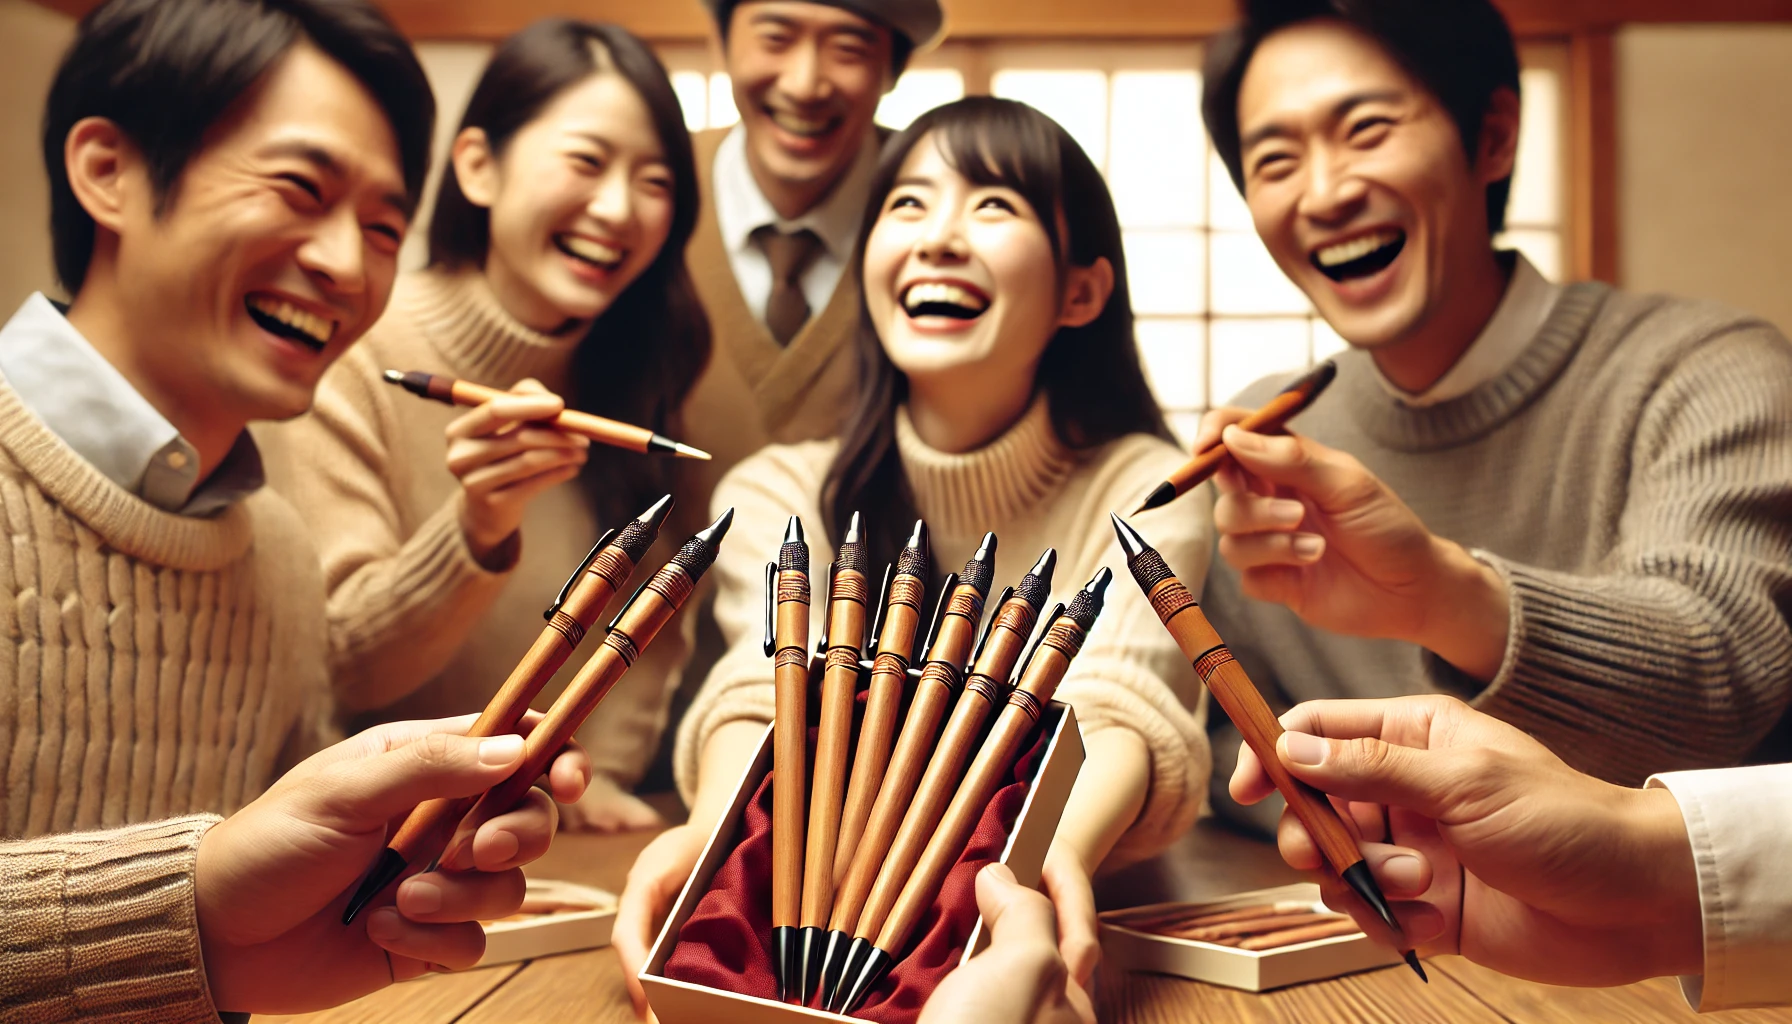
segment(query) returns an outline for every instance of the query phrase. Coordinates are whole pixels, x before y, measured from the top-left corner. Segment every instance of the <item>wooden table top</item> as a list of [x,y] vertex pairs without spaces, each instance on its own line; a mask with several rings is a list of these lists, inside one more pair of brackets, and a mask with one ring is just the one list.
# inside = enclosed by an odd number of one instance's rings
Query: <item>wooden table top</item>
[[[1432,983],[1422,986],[1404,965],[1257,994],[1171,977],[1100,968],[1095,995],[1100,1021],[1151,1024],[1603,1024],[1792,1024],[1792,1009],[1740,1011],[1700,1016],[1688,1008],[1675,981],[1661,979],[1615,989],[1570,989],[1511,980],[1454,956],[1426,960]],[[449,975],[429,975],[323,1013],[255,1020],[311,1024],[521,1024],[579,1022],[634,1024],[615,952],[602,948]],[[1298,879],[1269,846],[1204,821],[1164,856],[1100,880],[1096,888],[1101,907],[1108,908],[1177,899],[1212,898]],[[618,892],[637,853],[653,835],[645,832],[613,836],[564,834],[529,873],[537,877],[567,879]]]

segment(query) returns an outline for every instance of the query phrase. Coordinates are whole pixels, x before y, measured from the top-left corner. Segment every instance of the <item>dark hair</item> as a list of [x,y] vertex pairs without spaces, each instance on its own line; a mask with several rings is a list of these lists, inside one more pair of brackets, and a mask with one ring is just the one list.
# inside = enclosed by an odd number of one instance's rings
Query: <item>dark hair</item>
[[[1054,433],[1074,451],[1093,448],[1135,432],[1170,439],[1163,417],[1144,376],[1136,343],[1120,226],[1110,194],[1098,170],[1071,137],[1051,118],[1020,102],[975,95],[924,113],[885,146],[875,175],[854,258],[853,272],[861,277],[865,244],[906,157],[930,133],[948,164],[979,186],[1001,185],[1016,190],[1039,216],[1060,268],[1089,266],[1102,257],[1113,266],[1114,288],[1101,314],[1085,326],[1060,328],[1044,352],[1033,384],[1047,396]],[[895,444],[895,409],[907,397],[907,380],[885,354],[862,298],[856,344],[859,378],[858,402],[842,432],[841,447],[825,478],[822,501],[830,534],[837,546],[854,510],[867,512],[871,564],[893,559],[917,515]]]
[[[1243,21],[1211,41],[1205,59],[1203,113],[1207,130],[1236,187],[1244,189],[1238,103],[1242,80],[1258,46],[1275,31],[1312,19],[1335,18],[1368,35],[1439,100],[1455,123],[1471,164],[1476,156],[1481,128],[1493,94],[1500,88],[1520,92],[1518,51],[1506,20],[1490,0],[1241,0]],[[1490,235],[1504,229],[1511,183],[1508,177],[1487,186],[1485,199]]]
[[46,103],[42,129],[43,154],[50,182],[52,248],[58,277],[72,295],[81,288],[93,253],[95,224],[71,189],[64,153],[67,136],[79,120],[98,116],[112,121],[143,154],[160,215],[174,197],[182,172],[199,151],[210,128],[295,45],[306,39],[360,80],[383,110],[397,142],[407,198],[415,206],[427,173],[436,102],[410,44],[374,5],[364,0],[108,0],[84,17],[59,67]]
[[[710,355],[710,327],[686,268],[683,254],[697,222],[699,195],[691,143],[680,106],[663,66],[641,40],[618,26],[549,17],[526,27],[498,46],[472,94],[459,129],[481,128],[496,155],[560,93],[598,73],[616,73],[629,83],[647,107],[673,179],[673,217],[668,237],[654,261],[592,324],[572,356],[570,404],[580,409],[665,432]],[[581,475],[600,522],[615,524],[670,488],[667,462],[593,446]],[[428,234],[428,265],[448,269],[484,266],[490,243],[489,211],[468,201],[451,162],[445,167]]]
[[[885,30],[891,42],[891,83],[900,78],[913,54],[915,44],[907,35],[882,20],[855,8],[841,7],[854,15]],[[715,16],[719,34],[725,48],[728,40],[733,12],[742,0],[722,0],[715,6]],[[823,0],[808,0],[828,6],[835,6]]]

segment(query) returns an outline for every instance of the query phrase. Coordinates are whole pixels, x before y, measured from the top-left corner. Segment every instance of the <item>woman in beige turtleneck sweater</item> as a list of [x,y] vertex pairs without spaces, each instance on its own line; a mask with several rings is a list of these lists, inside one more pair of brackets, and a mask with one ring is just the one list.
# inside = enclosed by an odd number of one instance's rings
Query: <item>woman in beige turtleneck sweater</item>
[[[1098,953],[1089,876],[1095,868],[1155,854],[1189,826],[1201,807],[1209,770],[1200,690],[1189,664],[1129,578],[1107,516],[1110,509],[1129,509],[1185,457],[1171,442],[1139,366],[1117,218],[1097,169],[1059,126],[1025,105],[983,97],[961,101],[926,114],[885,147],[861,243],[860,403],[841,440],[769,447],[736,467],[719,485],[713,505],[737,507],[735,524],[715,568],[718,622],[729,645],[680,726],[676,756],[679,785],[693,805],[689,824],[665,833],[643,852],[629,879],[613,939],[631,978],[645,956],[652,928],[677,893],[773,712],[772,666],[761,648],[765,559],[777,550],[789,515],[827,526],[827,540],[812,544],[812,564],[825,567],[855,509],[868,521],[872,566],[892,559],[918,514],[929,524],[936,573],[961,566],[986,530],[998,533],[1000,548],[993,589],[1016,582],[1046,546],[1059,550],[1054,590],[1066,596],[1106,565],[1118,576],[1100,618],[1056,694],[1076,709],[1089,753],[1047,859],[1044,882],[1058,909],[1060,941],[1076,983],[1087,986]],[[1203,580],[1211,550],[1211,524],[1185,511],[1138,516],[1138,523],[1191,586]]]
[[[500,45],[469,102],[433,214],[428,269],[401,278],[385,318],[323,381],[313,413],[275,436],[275,480],[311,523],[325,564],[335,693],[358,724],[480,711],[542,628],[542,614],[604,528],[634,516],[670,488],[663,463],[532,424],[571,405],[664,430],[708,354],[708,330],[683,267],[698,202],[689,138],[665,72],[642,42],[618,28],[549,18]],[[654,812],[628,794],[655,752],[686,645],[669,630],[589,721],[581,737],[594,755],[594,783],[567,823],[607,829],[654,825]],[[422,401],[380,381],[387,368],[443,373],[520,393],[468,411]],[[583,662],[575,656],[536,701],[544,708]]]

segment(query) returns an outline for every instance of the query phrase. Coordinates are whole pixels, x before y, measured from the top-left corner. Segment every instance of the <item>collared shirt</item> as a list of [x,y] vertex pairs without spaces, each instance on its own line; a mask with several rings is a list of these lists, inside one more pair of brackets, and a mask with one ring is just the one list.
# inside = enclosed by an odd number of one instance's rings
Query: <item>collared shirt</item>
[[244,430],[215,472],[201,485],[197,450],[68,321],[63,310],[40,293],[34,293],[0,330],[0,373],[28,408],[62,441],[116,484],[162,510],[190,516],[213,514],[262,487],[264,480],[261,457],[248,431]]
[[761,191],[748,165],[745,128],[738,123],[720,144],[713,162],[714,201],[718,225],[733,273],[749,309],[763,323],[772,285],[771,267],[762,249],[752,239],[754,230],[768,225],[786,233],[808,228],[824,245],[801,275],[800,284],[812,316],[825,308],[848,265],[864,213],[879,150],[876,134],[869,134],[845,175],[819,204],[795,219],[781,218]]
[[1392,396],[1408,407],[1421,408],[1436,405],[1463,396],[1502,374],[1532,341],[1562,292],[1560,287],[1544,278],[1522,254],[1514,252],[1514,264],[1506,290],[1494,313],[1475,340],[1450,369],[1428,389],[1417,394],[1404,391],[1377,370],[1377,377]]

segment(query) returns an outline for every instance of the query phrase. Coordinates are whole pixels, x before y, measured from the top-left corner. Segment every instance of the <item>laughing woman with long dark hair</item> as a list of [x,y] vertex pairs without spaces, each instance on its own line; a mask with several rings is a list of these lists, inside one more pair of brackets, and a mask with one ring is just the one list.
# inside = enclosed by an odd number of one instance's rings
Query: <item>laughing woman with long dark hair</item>
[[[788,515],[827,526],[827,542],[812,545],[814,565],[826,565],[855,509],[868,522],[874,567],[892,559],[917,516],[930,525],[936,572],[961,565],[986,530],[1000,537],[995,587],[1016,582],[1045,547],[1057,547],[1056,592],[1067,595],[1105,565],[1123,579],[1110,588],[1106,609],[1056,693],[1078,711],[1089,754],[1047,860],[1045,882],[1058,907],[1061,941],[1077,981],[1086,984],[1098,953],[1089,877],[1096,866],[1149,856],[1186,830],[1201,806],[1209,770],[1200,691],[1191,669],[1136,588],[1129,585],[1107,512],[1134,504],[1185,457],[1171,442],[1137,356],[1118,221],[1106,186],[1087,157],[1055,122],[1022,103],[973,97],[927,113],[885,147],[860,240],[858,267],[863,287],[859,404],[841,440],[770,447],[734,468],[717,489],[713,504],[738,508],[732,535],[716,565],[718,622],[729,646],[681,724],[676,753],[678,780],[692,807],[691,820],[646,849],[631,875],[613,939],[627,966],[639,966],[650,930],[680,886],[774,710],[770,666],[760,647],[764,555],[777,549]],[[1170,514],[1145,513],[1138,522],[1190,583],[1203,580],[1212,544],[1209,522],[1181,507]]]
[[[665,71],[643,43],[618,27],[551,18],[528,27],[499,46],[470,99],[431,219],[428,268],[401,279],[386,316],[322,383],[313,413],[278,439],[283,458],[275,478],[313,525],[325,565],[336,697],[362,724],[480,710],[540,630],[542,611],[604,527],[619,525],[670,489],[666,462],[598,446],[541,424],[563,404],[675,434],[673,418],[708,356],[710,333],[684,268],[684,250],[696,220],[698,196],[689,136]],[[654,752],[686,647],[670,630],[594,716],[584,735],[598,775],[569,823],[601,828],[641,827],[657,819],[628,793]],[[419,401],[380,380],[387,368],[441,373],[516,392],[469,411]],[[550,700],[580,663],[575,658],[543,693]]]

